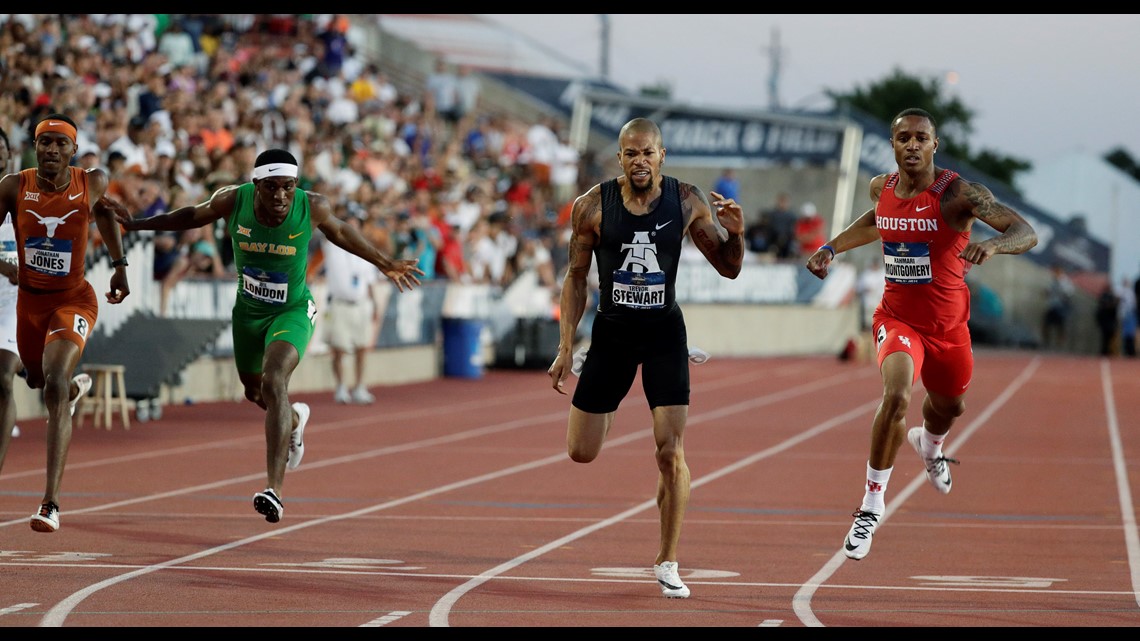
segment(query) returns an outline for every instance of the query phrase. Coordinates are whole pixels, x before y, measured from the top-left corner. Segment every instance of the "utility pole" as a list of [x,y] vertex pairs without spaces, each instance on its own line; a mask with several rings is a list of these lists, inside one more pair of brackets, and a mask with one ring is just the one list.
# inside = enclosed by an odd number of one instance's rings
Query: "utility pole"
[[600,47],[600,58],[599,67],[601,80],[609,82],[609,58],[611,23],[609,14],[599,14],[601,24]]
[[766,49],[762,49],[762,52],[770,58],[770,67],[768,82],[769,104],[769,109],[773,111],[777,111],[781,108],[779,94],[779,85],[782,63],[782,55],[783,51],[780,45],[779,32],[778,27],[773,26],[772,31],[772,40]]

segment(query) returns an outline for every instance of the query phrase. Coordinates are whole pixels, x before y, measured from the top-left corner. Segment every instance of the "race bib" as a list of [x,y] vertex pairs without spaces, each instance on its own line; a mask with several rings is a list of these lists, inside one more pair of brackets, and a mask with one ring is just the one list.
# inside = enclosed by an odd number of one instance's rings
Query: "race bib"
[[71,272],[72,248],[72,241],[39,237],[28,239],[25,243],[25,266],[29,269],[38,273],[59,277],[67,276]]
[[901,284],[923,284],[932,282],[932,267],[930,257],[930,249],[928,243],[891,243],[883,242],[885,279],[889,282]]
[[248,267],[244,267],[242,277],[242,293],[249,298],[260,302],[277,305],[284,304],[288,297],[288,276],[284,273],[268,272]]
[[613,283],[612,300],[615,305],[640,309],[659,309],[665,307],[665,286],[666,276],[664,272],[637,273],[624,270],[614,270],[613,275]]

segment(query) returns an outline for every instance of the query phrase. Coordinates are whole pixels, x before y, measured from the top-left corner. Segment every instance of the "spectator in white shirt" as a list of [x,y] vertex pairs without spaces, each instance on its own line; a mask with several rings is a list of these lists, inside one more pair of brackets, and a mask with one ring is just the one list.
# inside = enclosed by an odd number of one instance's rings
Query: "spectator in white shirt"
[[[380,282],[380,272],[374,265],[334,244],[321,235],[320,246],[323,258],[323,267],[328,296],[328,305],[325,314],[325,337],[330,349],[331,363],[335,383],[334,402],[344,404],[371,404],[376,400],[364,384],[367,355],[375,344],[380,309],[376,289]],[[341,203],[336,209],[338,217],[359,231],[367,214],[364,209],[355,203]],[[352,353],[354,386],[350,389],[342,367],[343,356]]]

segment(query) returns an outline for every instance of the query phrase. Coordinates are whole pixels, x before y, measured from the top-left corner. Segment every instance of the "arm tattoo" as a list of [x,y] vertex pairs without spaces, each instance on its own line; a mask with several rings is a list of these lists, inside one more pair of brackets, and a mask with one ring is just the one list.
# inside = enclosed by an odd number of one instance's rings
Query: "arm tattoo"
[[586,278],[589,271],[592,259],[592,245],[582,240],[583,229],[588,232],[593,223],[592,218],[601,208],[601,198],[600,189],[595,188],[580,197],[575,203],[572,210],[571,235],[568,248],[568,268],[567,277]]
[[573,207],[572,212],[572,229],[576,232],[579,227],[584,224],[590,215],[601,206],[601,196],[600,189],[595,188],[580,197]]
[[724,233],[715,230],[712,236],[704,226],[688,227],[693,216],[694,206],[689,197],[693,196],[699,199],[710,213],[711,229],[716,230],[722,229],[716,221],[716,213],[704,192],[694,185],[681,182],[679,188],[683,217],[693,242],[709,257],[716,256],[721,264],[716,266],[720,270],[722,265],[739,267],[743,260],[743,236]]
[[575,231],[568,245],[568,268],[569,272],[573,272],[578,261],[581,250],[579,243],[577,241],[577,235]]
[[743,259],[743,237],[739,235],[735,235],[730,234],[725,242],[721,243],[720,248],[720,254],[728,263],[733,264],[742,263]]
[[709,237],[703,228],[696,228],[691,231],[691,235],[694,242],[705,249],[715,251],[719,245],[719,240],[715,240]]
[[956,180],[965,184],[962,194],[968,202],[973,215],[1002,234],[992,240],[997,253],[1019,254],[1026,251],[1036,245],[1036,232],[1015,211],[997,201],[990,190],[982,184]]
[[685,227],[687,227],[693,216],[693,207],[689,200],[690,195],[694,195],[708,206],[708,201],[700,189],[691,184],[679,181],[678,186],[678,191],[682,212],[682,220]]
[[[690,196],[695,196],[711,213],[712,209],[708,199],[700,189],[689,183],[679,182],[679,194],[684,222],[687,228],[693,216],[693,204],[690,200]],[[690,231],[691,239],[706,251],[715,251],[721,243],[720,239],[710,237],[703,228],[699,227]]]
[[967,200],[974,214],[978,218],[989,223],[1002,214],[1006,213],[1005,208],[998,204],[989,189],[980,184],[967,182],[963,195]]

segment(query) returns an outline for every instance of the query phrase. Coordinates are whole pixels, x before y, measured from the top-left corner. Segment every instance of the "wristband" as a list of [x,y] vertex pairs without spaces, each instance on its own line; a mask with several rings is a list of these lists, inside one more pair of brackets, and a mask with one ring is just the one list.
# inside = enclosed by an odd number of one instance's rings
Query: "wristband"
[[114,268],[123,267],[127,267],[129,264],[125,256],[118,259],[111,261],[110,265]]
[[828,250],[831,254],[831,259],[834,260],[836,253],[835,249],[829,244],[824,244],[819,247],[816,251],[824,250]]

